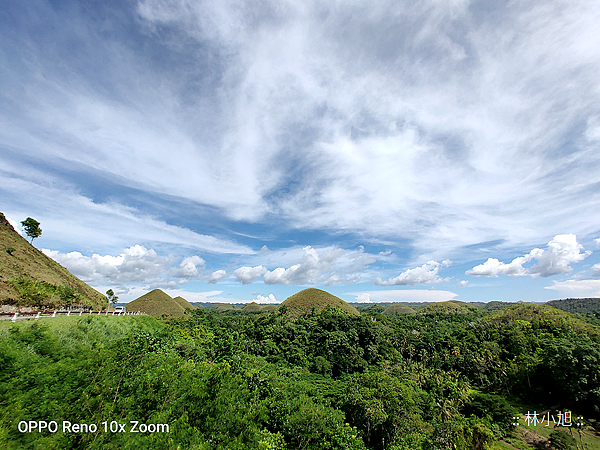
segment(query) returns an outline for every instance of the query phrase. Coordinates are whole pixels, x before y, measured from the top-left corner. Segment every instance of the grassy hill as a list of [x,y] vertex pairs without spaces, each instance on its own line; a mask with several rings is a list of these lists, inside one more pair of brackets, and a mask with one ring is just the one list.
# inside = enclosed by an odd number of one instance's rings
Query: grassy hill
[[292,318],[295,318],[311,312],[313,308],[319,310],[328,307],[339,307],[348,314],[361,315],[356,309],[341,299],[323,290],[313,288],[309,288],[301,291],[287,298],[279,307],[280,310],[285,307],[285,315]]
[[383,312],[383,314],[389,315],[400,314],[410,314],[415,313],[414,309],[401,303],[396,303],[387,307]]
[[572,299],[567,299],[550,301],[546,303],[548,305],[566,312],[583,314],[596,313],[600,313],[600,298],[586,298]]
[[220,303],[215,307],[216,312],[220,312],[231,311],[235,310],[234,306],[232,304],[226,303]]
[[438,302],[430,304],[426,306],[418,311],[421,314],[436,314],[440,313],[447,314],[456,314],[467,313],[478,309],[472,306],[467,303],[455,300],[449,300],[451,301]]
[[183,316],[185,309],[166,293],[159,289],[156,289],[127,304],[127,310],[131,312],[140,311],[155,317],[162,317],[162,315],[179,317]]
[[196,309],[196,307],[187,301],[187,300],[180,296],[173,298],[173,300],[178,304],[185,309]]
[[262,306],[255,302],[252,302],[244,307],[243,310],[243,311],[248,312],[258,312],[262,311]]
[[45,308],[52,308],[64,306],[89,306],[95,309],[108,307],[108,301],[105,296],[74,276],[65,268],[41,252],[16,232],[6,219],[4,215],[0,212],[0,303],[22,307]]

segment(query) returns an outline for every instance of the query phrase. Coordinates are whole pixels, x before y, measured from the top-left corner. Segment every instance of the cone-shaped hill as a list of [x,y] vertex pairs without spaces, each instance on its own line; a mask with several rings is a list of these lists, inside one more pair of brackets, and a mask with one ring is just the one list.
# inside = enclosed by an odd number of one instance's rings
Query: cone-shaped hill
[[323,290],[313,288],[309,288],[301,291],[287,298],[279,307],[280,312],[284,307],[285,313],[288,317],[295,318],[311,312],[313,308],[319,310],[329,307],[338,307],[348,314],[361,315],[356,309],[341,299]]
[[438,302],[430,304],[419,310],[419,314],[435,314],[439,313],[450,314],[457,314],[468,313],[477,309],[467,304],[467,303],[455,300],[448,300],[450,301]]
[[252,302],[244,307],[243,310],[243,311],[248,312],[258,312],[262,311],[262,306],[255,302]]
[[15,231],[2,213],[0,213],[0,304],[8,304],[18,306],[38,308],[52,308],[64,306],[86,306],[95,309],[108,307],[108,301],[106,297],[73,275],[65,268],[47,256],[32,245]]
[[383,312],[383,314],[387,315],[404,314],[411,314],[416,313],[414,309],[406,305],[400,303],[396,303],[387,307]]
[[180,296],[173,298],[173,300],[178,304],[185,309],[197,309],[196,307],[187,301],[187,300]]
[[264,312],[273,311],[277,309],[278,307],[278,305],[274,304],[266,304],[261,307],[261,310]]
[[179,317],[183,316],[185,309],[166,293],[159,289],[156,289],[148,293],[131,302],[126,305],[128,311],[133,312],[140,311],[153,316],[158,317],[165,315]]
[[236,309],[231,304],[227,303],[226,303],[221,303],[216,306],[216,312],[221,312],[232,311]]

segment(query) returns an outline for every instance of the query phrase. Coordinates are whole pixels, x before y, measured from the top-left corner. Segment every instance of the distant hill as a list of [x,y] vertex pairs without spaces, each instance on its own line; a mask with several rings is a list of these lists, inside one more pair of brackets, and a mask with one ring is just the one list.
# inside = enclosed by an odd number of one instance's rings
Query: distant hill
[[163,315],[177,317],[183,316],[185,309],[166,293],[159,289],[155,289],[131,302],[126,305],[128,311],[133,312],[140,311],[155,317],[162,317]]
[[313,288],[309,288],[301,291],[289,297],[279,305],[279,310],[285,309],[287,317],[295,318],[311,312],[313,308],[318,310],[323,309],[329,306],[341,308],[344,312],[355,315],[361,315],[356,309],[341,299],[323,290]]
[[383,314],[387,315],[402,314],[411,314],[415,313],[415,310],[410,307],[405,305],[401,303],[396,303],[387,307],[383,312]]
[[216,306],[216,312],[220,312],[231,311],[235,310],[234,306],[232,304],[226,303],[221,303]]
[[262,306],[255,302],[252,302],[244,307],[243,310],[243,311],[248,312],[258,312],[262,311]]
[[600,298],[584,298],[574,299],[568,298],[570,299],[556,300],[550,301],[546,303],[548,305],[560,310],[572,313],[586,314],[591,313],[600,313]]
[[460,314],[467,313],[478,309],[472,306],[467,303],[455,300],[449,300],[451,301],[438,302],[430,304],[419,310],[419,314],[435,314],[439,313],[450,314]]
[[178,304],[185,309],[196,309],[196,307],[192,304],[187,301],[187,300],[180,296],[173,298],[173,300]]
[[51,308],[65,306],[87,306],[96,309],[109,307],[106,297],[73,275],[65,268],[41,252],[15,231],[2,213],[0,213],[0,303],[24,307],[43,308]]
[[277,309],[278,307],[278,305],[274,304],[265,304],[267,305],[263,305],[261,309],[262,309],[263,312],[273,311]]

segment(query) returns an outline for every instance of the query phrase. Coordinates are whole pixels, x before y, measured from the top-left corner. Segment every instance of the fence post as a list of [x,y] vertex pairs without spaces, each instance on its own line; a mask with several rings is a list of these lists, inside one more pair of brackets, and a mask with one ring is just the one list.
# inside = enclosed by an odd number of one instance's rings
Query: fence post
[[38,312],[35,318],[35,319],[39,319],[41,314],[41,312]]
[[16,322],[17,318],[19,314],[20,313],[16,312],[11,320],[13,321],[11,322]]
[[50,317],[56,317],[56,310],[55,310],[52,316]]
[[71,311],[69,309],[67,316],[70,317],[70,315]]

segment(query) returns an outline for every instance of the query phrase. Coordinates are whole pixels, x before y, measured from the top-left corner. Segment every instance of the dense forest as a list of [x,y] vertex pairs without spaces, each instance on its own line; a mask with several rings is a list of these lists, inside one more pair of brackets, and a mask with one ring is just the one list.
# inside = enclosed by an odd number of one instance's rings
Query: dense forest
[[[509,441],[515,427],[513,417],[523,414],[516,405],[540,405],[550,410],[568,410],[585,418],[587,425],[600,417],[600,329],[567,313],[544,305],[516,304],[501,311],[425,309],[422,313],[385,315],[372,311],[353,316],[333,307],[291,319],[282,311],[260,313],[189,311],[184,318],[161,320],[149,316],[61,318],[30,323],[3,324],[0,328],[0,447],[11,449],[33,448],[150,449],[472,449],[497,448],[499,440]],[[19,423],[38,420],[98,425],[97,432],[20,432]],[[553,448],[575,448],[576,442],[564,431],[554,431]],[[156,432],[131,432],[131,421],[135,421]],[[157,428],[158,424],[168,424],[168,431]],[[126,424],[121,431],[116,424]]]

